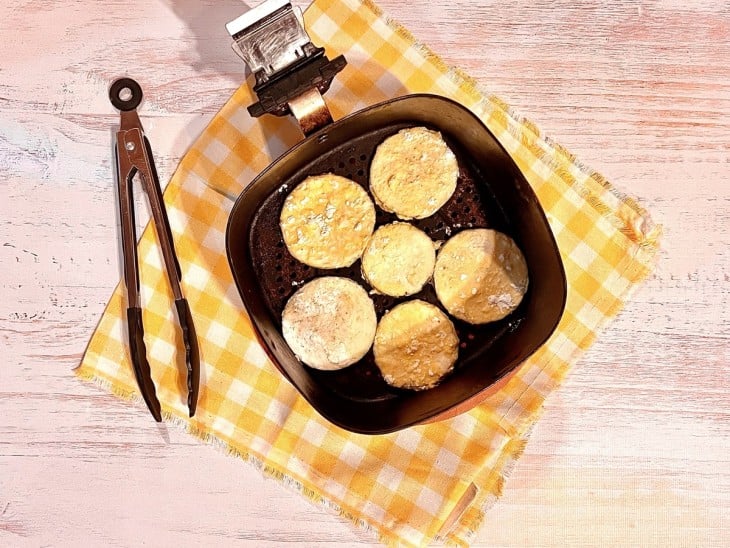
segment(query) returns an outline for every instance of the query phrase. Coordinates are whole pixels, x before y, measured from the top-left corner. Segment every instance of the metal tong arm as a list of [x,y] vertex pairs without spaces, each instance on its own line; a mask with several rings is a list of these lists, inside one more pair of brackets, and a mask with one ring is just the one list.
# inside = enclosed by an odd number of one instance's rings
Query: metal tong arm
[[139,120],[135,111],[121,113],[122,122],[120,131],[117,132],[117,150],[120,160],[120,169],[122,174],[126,174],[130,191],[132,180],[138,172],[143,190],[147,196],[165,265],[171,287],[175,300],[184,299],[180,283],[181,272],[175,251],[172,235],[163,200],[162,194],[155,167],[151,160],[150,146],[148,141],[141,131],[141,126],[124,129],[134,119]]
[[[135,109],[141,98],[141,89],[132,86],[135,82],[124,79],[126,84],[139,94],[131,110],[128,105],[122,105],[120,129],[117,133],[116,153],[118,172],[122,242],[124,258],[124,277],[129,299],[128,320],[130,347],[135,374],[144,399],[155,419],[161,421],[160,406],[151,377],[143,337],[143,329],[139,288],[139,276],[134,217],[133,180],[135,175],[139,174],[143,190],[147,196],[172,292],[183,337],[187,372],[187,401],[190,417],[195,414],[199,389],[199,349],[193,321],[189,306],[182,293],[180,268],[175,251],[173,239],[149,142],[143,132],[141,123]],[[117,93],[121,91],[113,86],[111,91]]]

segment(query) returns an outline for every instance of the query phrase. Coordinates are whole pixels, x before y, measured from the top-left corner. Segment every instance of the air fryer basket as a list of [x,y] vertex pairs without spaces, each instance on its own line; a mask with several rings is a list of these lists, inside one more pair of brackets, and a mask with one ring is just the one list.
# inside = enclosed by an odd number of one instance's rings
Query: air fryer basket
[[[244,190],[231,212],[225,241],[233,276],[256,329],[273,362],[318,412],[335,424],[352,431],[371,434],[384,433],[445,416],[470,405],[539,348],[556,328],[565,306],[566,281],[557,246],[536,196],[510,157],[480,120],[464,107],[448,99],[432,95],[409,95],[362,110],[313,133],[279,158]],[[528,292],[517,310],[502,321],[476,326],[452,318],[460,338],[459,358],[453,371],[434,389],[417,392],[393,388],[385,383],[373,361],[372,350],[357,364],[336,372],[323,372],[307,367],[295,357],[281,335],[281,313],[288,298],[305,282],[322,275],[346,276],[371,289],[362,279],[359,260],[350,268],[331,270],[314,269],[299,262],[287,252],[278,222],[281,208],[288,193],[307,176],[330,172],[350,178],[368,190],[369,165],[378,144],[404,127],[423,126],[440,131],[457,157],[460,171],[456,192],[443,208],[431,217],[413,222],[433,239],[441,242],[464,228],[494,228],[511,236],[522,250],[527,262],[530,280]],[[418,294],[404,299],[372,294],[378,317],[399,302],[416,297],[441,306],[430,283]],[[394,216],[377,209],[377,226],[396,220]]]

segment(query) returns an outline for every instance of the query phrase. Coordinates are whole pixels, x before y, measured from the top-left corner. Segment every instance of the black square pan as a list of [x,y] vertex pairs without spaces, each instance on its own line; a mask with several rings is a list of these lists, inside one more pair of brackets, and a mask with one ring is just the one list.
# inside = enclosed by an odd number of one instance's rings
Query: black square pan
[[[557,245],[535,194],[507,152],[474,114],[454,101],[436,95],[418,94],[390,100],[354,113],[317,131],[279,157],[242,192],[231,211],[226,234],[226,248],[234,279],[261,342],[276,367],[323,417],[346,430],[369,434],[381,434],[450,416],[476,405],[543,344],[557,327],[566,303],[566,278]],[[288,298],[305,282],[320,275],[348,276],[370,289],[361,277],[359,261],[347,269],[321,270],[302,265],[287,252],[278,223],[281,206],[289,192],[307,176],[330,172],[352,179],[368,190],[368,166],[378,144],[404,127],[423,126],[440,131],[459,160],[460,173],[456,192],[443,208],[433,216],[413,223],[436,240],[443,240],[465,228],[485,227],[503,231],[515,240],[526,258],[530,282],[528,291],[518,309],[504,320],[476,327],[453,318],[461,343],[456,367],[436,388],[418,392],[397,389],[386,385],[373,361],[372,350],[357,364],[336,372],[317,371],[299,362],[281,335],[281,313]],[[373,295],[378,317],[403,299]],[[421,293],[410,297],[426,300],[440,306],[430,283]],[[395,220],[394,216],[378,209],[376,226]]]

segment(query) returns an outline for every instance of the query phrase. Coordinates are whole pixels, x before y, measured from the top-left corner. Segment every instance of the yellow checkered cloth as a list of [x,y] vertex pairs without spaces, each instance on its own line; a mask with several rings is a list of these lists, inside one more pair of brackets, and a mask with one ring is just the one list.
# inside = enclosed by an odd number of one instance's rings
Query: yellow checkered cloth
[[[237,90],[182,160],[164,195],[182,269],[184,290],[192,310],[202,354],[201,389],[197,416],[187,418],[185,376],[179,365],[182,345],[154,231],[148,227],[138,243],[148,358],[166,420],[185,424],[190,432],[218,442],[323,506],[336,510],[357,525],[374,531],[383,542],[422,546],[438,536],[451,543],[468,544],[485,511],[501,492],[505,472],[519,455],[546,396],[555,389],[604,324],[619,311],[632,288],[651,271],[659,231],[636,203],[618,193],[600,176],[581,165],[563,149],[542,137],[534,125],[514,115],[498,98],[483,96],[466,76],[448,66],[372,4],[349,0],[315,0],[304,16],[313,43],[325,46],[330,57],[344,53],[349,63],[326,96],[334,118],[405,93],[428,92],[450,97],[476,112],[514,158],[544,206],[561,251],[570,287],[564,319],[548,343],[523,365],[505,387],[476,408],[453,419],[381,436],[362,436],[344,431],[323,420],[275,370],[256,338],[231,276],[224,248],[225,227],[234,198],[266,165],[302,138],[293,120],[270,117],[251,119],[245,108],[255,100],[246,83]],[[78,370],[80,377],[95,380],[121,396],[138,399],[125,338],[125,292],[122,284],[115,290]],[[455,521],[449,517],[465,494],[476,486],[476,495]]]

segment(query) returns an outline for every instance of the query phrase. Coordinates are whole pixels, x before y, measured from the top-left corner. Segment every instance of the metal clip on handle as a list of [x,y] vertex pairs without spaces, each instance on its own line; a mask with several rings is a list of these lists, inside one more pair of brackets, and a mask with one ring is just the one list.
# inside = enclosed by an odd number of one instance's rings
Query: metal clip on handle
[[175,251],[173,239],[154,162],[150,145],[136,111],[142,99],[142,90],[138,83],[127,77],[113,82],[109,92],[111,102],[120,112],[120,127],[116,134],[116,163],[119,192],[122,243],[124,263],[124,278],[128,299],[127,317],[129,334],[130,351],[134,373],[143,398],[156,421],[161,422],[161,408],[151,376],[144,339],[134,216],[133,181],[135,175],[139,174],[143,190],[147,196],[172,292],[182,333],[186,360],[189,416],[194,416],[198,399],[200,367],[198,343],[190,309],[181,287],[181,271]]
[[232,47],[248,66],[255,76],[256,83],[253,89],[259,101],[248,107],[249,112],[254,118],[269,113],[279,116],[292,115],[296,118],[304,134],[309,135],[333,121],[322,95],[328,90],[335,75],[345,67],[347,60],[341,55],[330,61],[325,55],[324,49],[313,45],[304,27],[300,9],[292,7],[288,0],[267,0],[226,25],[227,29],[234,41]]

